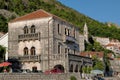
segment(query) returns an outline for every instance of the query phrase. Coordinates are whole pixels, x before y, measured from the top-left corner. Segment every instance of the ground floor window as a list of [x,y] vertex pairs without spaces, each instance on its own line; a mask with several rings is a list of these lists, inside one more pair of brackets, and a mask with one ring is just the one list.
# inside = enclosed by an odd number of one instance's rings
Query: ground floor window
[[32,68],[32,72],[37,72],[37,67],[35,66],[33,67]]

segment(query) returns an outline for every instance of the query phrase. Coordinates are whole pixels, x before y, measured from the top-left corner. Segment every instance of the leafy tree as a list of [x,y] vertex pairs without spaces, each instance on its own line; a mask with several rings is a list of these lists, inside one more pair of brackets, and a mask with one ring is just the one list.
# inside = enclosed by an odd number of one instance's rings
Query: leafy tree
[[103,61],[101,61],[96,57],[98,56],[94,56],[93,59],[94,60],[93,65],[93,69],[96,70],[96,69],[100,70],[104,70],[104,65]]
[[4,47],[0,45],[0,62],[3,62],[5,57],[5,53],[6,51],[5,47]]
[[0,31],[3,32],[7,32],[8,30],[7,23],[7,19],[1,15],[0,16]]
[[100,44],[100,43],[95,41],[93,47],[95,50],[96,51],[103,51],[104,49]]
[[93,45],[89,43],[88,44],[85,40],[85,51],[91,51],[93,49]]
[[106,50],[104,52],[104,58],[103,56],[105,67],[105,73],[108,73],[110,70],[110,65],[111,67],[110,62],[108,56],[109,53],[108,52],[110,51]]
[[87,66],[83,66],[82,68],[82,72],[85,73],[87,73]]

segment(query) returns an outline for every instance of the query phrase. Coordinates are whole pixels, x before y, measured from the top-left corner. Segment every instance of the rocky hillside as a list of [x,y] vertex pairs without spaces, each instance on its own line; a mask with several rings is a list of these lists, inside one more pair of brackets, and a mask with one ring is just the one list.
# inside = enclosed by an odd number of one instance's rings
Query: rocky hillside
[[0,11],[0,31],[7,32],[7,22],[12,19],[19,16],[16,15],[22,16],[23,15],[39,9],[43,9],[62,18],[71,23],[79,27],[80,29],[80,33],[84,32],[83,31],[83,26],[85,22],[87,22],[89,29],[90,36],[91,35],[95,36],[106,37],[115,38],[120,40],[120,35],[119,37],[120,31],[119,27],[118,29],[115,25],[111,25],[109,28],[108,25],[105,23],[101,23],[87,16],[76,11],[72,9],[67,7],[56,0],[0,0],[0,9],[4,10],[2,11]]

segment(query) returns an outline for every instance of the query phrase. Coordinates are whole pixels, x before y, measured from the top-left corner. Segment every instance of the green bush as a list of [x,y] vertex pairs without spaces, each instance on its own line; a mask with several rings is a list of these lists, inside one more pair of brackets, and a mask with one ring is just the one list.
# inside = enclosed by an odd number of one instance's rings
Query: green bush
[[70,80],[76,80],[78,79],[74,76],[72,76],[71,75]]

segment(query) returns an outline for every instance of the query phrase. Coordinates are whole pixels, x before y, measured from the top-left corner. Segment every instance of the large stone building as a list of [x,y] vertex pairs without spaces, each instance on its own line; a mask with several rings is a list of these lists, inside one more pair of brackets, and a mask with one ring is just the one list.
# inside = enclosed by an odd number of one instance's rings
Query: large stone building
[[80,70],[80,68],[84,61],[87,65],[92,66],[92,61],[90,58],[86,58],[79,56],[79,29],[77,28],[73,25],[58,17],[43,10],[40,10],[36,11],[13,20],[8,23],[9,29],[9,59],[18,59],[21,63],[22,64],[21,68],[24,69],[29,69],[33,71],[36,70],[40,70],[45,71],[54,68],[58,68],[65,72],[79,72]]

